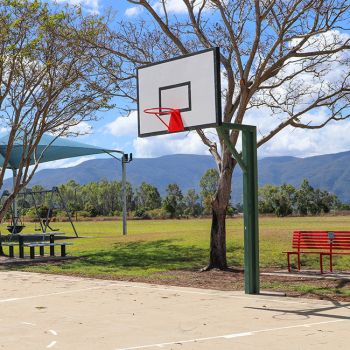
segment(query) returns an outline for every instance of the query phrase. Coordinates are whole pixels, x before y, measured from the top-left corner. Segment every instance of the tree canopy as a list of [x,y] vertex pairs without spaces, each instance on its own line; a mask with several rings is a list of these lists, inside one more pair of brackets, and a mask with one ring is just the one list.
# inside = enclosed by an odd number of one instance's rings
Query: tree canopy
[[[96,111],[110,108],[109,101],[117,84],[100,65],[108,60],[108,56],[99,54],[95,48],[86,43],[95,42],[105,29],[102,19],[94,15],[83,15],[79,8],[71,7],[60,8],[41,1],[32,1],[0,0],[0,124],[8,133],[8,137],[6,153],[0,173],[0,190],[2,185],[11,152],[17,142],[23,150],[13,193],[0,210],[0,219],[18,191],[28,183],[36,170],[42,155],[36,150],[44,132],[58,136],[80,133],[79,124],[96,119]],[[36,161],[34,167],[29,167],[32,158]]]

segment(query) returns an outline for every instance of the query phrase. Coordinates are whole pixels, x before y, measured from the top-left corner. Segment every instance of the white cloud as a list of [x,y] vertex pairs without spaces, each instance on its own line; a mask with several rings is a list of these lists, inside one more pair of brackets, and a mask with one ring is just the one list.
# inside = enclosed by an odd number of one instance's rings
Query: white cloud
[[64,168],[73,167],[78,165],[88,160],[94,159],[98,158],[95,156],[84,156],[82,157],[67,159],[58,160],[50,162],[40,164],[37,171],[45,169],[51,169]]
[[[266,136],[288,117],[288,114],[277,110],[278,106],[288,109],[293,114],[305,108],[318,98],[320,91],[330,94],[337,89],[348,72],[349,53],[333,54],[326,62],[319,64],[316,73],[305,69],[305,65],[309,63],[306,59],[304,63],[290,60],[283,70],[280,78],[292,74],[300,69],[304,68],[304,71],[291,81],[286,82],[272,91],[274,98],[279,102],[273,102],[268,95],[257,96],[261,103],[269,102],[276,105],[274,112],[266,107],[254,108],[248,111],[244,123],[258,126],[258,137]],[[274,156],[287,155],[304,157],[308,156],[345,151],[350,149],[350,142],[346,136],[350,130],[350,121],[330,122],[324,128],[311,130],[288,127],[280,132],[264,145],[259,152],[261,156]],[[334,30],[314,38],[312,42],[308,43],[303,51],[326,49],[328,47],[337,47],[340,43],[350,39],[349,35]],[[319,125],[326,121],[331,115],[331,109],[323,107],[309,111],[299,118],[303,124],[312,125]],[[338,108],[347,101],[338,101]]]
[[120,137],[129,136],[131,139],[130,146],[132,145],[136,157],[144,158],[155,157],[170,154],[184,153],[189,154],[209,154],[205,145],[204,146],[196,132],[190,132],[165,135],[143,138],[137,138],[138,131],[137,120],[137,112],[135,111],[126,117],[119,117],[104,127],[104,132]]
[[0,135],[6,134],[9,130],[9,128],[5,127],[0,127]]
[[77,125],[70,127],[68,131],[71,133],[80,134],[78,135],[83,135],[90,134],[92,131],[92,126],[88,123],[84,121],[82,122],[81,122]]
[[54,2],[59,3],[67,3],[73,6],[80,5],[88,11],[92,13],[99,13],[99,0],[54,0]]
[[104,132],[112,134],[114,136],[136,136],[138,132],[137,119],[137,111],[132,111],[129,116],[121,116],[117,118],[112,122],[107,124],[104,128]]
[[127,9],[126,8],[125,14],[126,16],[131,17],[136,16],[143,12],[141,7],[139,6],[134,6],[136,7],[131,7]]
[[[305,157],[324,154],[335,153],[350,150],[350,139],[348,136],[350,133],[350,121],[345,121],[331,122],[323,128],[310,130],[298,128],[288,127],[281,131],[265,144],[259,148],[259,158],[275,156],[290,156]],[[258,140],[265,135],[284,120],[284,116],[271,114],[271,111],[267,108],[256,108],[249,110],[243,123],[257,126],[258,135]],[[327,110],[321,110],[316,114],[307,114],[304,119],[308,121],[320,123],[327,118]]]
[[[187,9],[183,1],[175,0],[168,0],[166,4],[166,8],[169,13],[183,13],[187,12]],[[159,1],[157,1],[153,6],[153,8],[160,12],[163,12],[163,6],[161,2]]]
[[311,130],[287,128],[274,137],[274,138],[263,146],[259,152],[260,157],[275,156],[283,156],[288,155],[292,156],[305,157],[324,154],[336,153],[350,150],[350,140],[348,135],[350,134],[350,121],[342,121],[340,122],[335,122],[322,129],[316,130]]
[[[166,9],[168,13],[180,14],[187,13],[187,8],[184,2],[179,0],[168,0],[166,3]],[[154,2],[153,8],[157,11],[161,13],[165,12],[164,11],[162,2],[158,0]],[[203,3],[203,0],[195,0],[195,12],[197,12],[200,7]]]
[[164,155],[175,154],[209,154],[208,147],[204,145],[199,137],[196,132],[190,132],[188,133],[182,133],[158,136],[143,138],[138,138],[134,140],[133,144],[135,151],[135,157],[145,158],[156,157]]

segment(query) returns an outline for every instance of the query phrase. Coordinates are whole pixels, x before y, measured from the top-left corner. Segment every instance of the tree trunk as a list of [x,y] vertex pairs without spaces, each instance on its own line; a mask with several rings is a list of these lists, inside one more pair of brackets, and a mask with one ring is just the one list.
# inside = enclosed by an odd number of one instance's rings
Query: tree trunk
[[208,268],[214,268],[225,269],[227,268],[226,249],[226,209],[214,209],[213,207],[212,212],[211,239],[210,242],[210,259]]
[[0,207],[0,223],[3,220],[7,212],[11,206],[16,195],[12,194],[5,200],[4,204]]
[[231,189],[232,175],[235,163],[230,154],[226,154],[224,158],[218,185],[218,189],[212,202],[212,223],[211,228],[210,251],[210,260],[207,269],[217,268],[222,270],[227,269],[226,248],[226,213],[229,203],[231,195]]

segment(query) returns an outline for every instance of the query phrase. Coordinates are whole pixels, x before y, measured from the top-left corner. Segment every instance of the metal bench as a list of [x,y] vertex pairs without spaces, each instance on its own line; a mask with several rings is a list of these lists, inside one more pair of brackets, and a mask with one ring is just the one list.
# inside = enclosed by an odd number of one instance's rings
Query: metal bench
[[293,250],[284,252],[287,254],[288,270],[291,273],[290,260],[290,255],[297,255],[297,262],[298,270],[299,272],[301,267],[300,258],[300,254],[318,254],[320,257],[320,272],[323,273],[323,256],[329,256],[330,262],[330,272],[333,272],[333,255],[350,255],[350,231],[302,231],[298,230],[293,232],[292,245]]
[[65,257],[66,255],[66,247],[67,245],[71,245],[74,243],[64,242],[53,243],[45,242],[31,242],[29,243],[23,243],[22,248],[20,251],[20,258],[24,258],[24,252],[23,247],[29,247],[30,249],[30,258],[33,259],[35,258],[35,248],[39,246],[39,252],[40,256],[44,256],[44,247],[50,247],[50,256],[55,256],[55,252],[54,247],[56,246],[60,246],[61,248],[61,257]]

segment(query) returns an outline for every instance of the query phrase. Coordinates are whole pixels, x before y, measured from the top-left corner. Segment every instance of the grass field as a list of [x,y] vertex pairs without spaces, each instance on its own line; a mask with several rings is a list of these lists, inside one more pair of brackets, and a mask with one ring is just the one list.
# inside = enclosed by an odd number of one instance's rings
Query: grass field
[[[122,236],[121,222],[104,221],[88,222],[77,222],[76,226],[81,238],[71,241],[75,244],[67,248],[69,253],[82,258],[60,264],[46,264],[16,267],[14,268],[29,271],[74,274],[93,277],[111,278],[142,277],[146,278],[155,274],[180,269],[198,269],[205,266],[208,260],[210,223],[209,219],[134,221],[128,221],[128,236]],[[325,217],[285,218],[260,217],[260,264],[262,268],[286,268],[286,257],[283,251],[290,249],[292,230],[300,229],[350,230],[350,217],[344,216],[329,216]],[[243,220],[239,218],[227,219],[227,243],[228,261],[230,266],[239,267],[243,266]],[[334,270],[350,270],[350,256],[334,258]],[[318,256],[309,256],[302,258],[302,267],[319,269]],[[73,231],[68,223],[56,223],[55,226],[68,234],[73,235]],[[34,224],[28,224],[24,232],[34,232]],[[5,234],[5,226],[1,225],[1,233]]]

